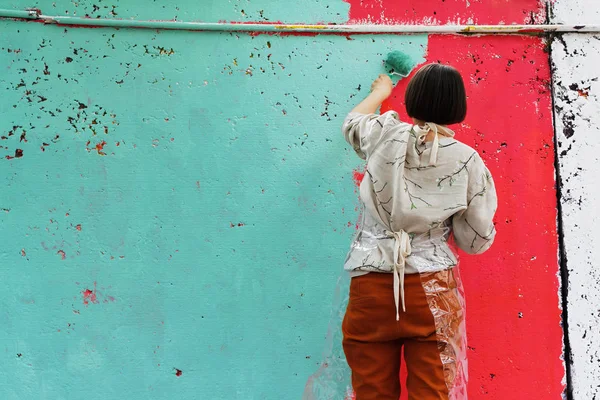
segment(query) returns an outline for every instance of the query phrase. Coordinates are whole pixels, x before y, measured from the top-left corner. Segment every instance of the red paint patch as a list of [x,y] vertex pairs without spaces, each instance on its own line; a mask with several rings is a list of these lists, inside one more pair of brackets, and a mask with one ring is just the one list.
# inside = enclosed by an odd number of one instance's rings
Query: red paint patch
[[62,250],[58,250],[57,253],[58,254],[60,255],[62,260],[65,260],[66,258],[66,253]]
[[175,372],[175,374],[177,377],[181,377],[182,375],[182,371],[176,368],[174,368]]
[[[458,139],[478,150],[494,176],[499,199],[496,242],[490,251],[478,257],[463,257],[460,265],[467,294],[467,329],[469,337],[470,398],[493,400],[513,398],[518,387],[518,398],[547,399],[560,397],[564,389],[563,378],[561,312],[558,306],[557,214],[552,116],[548,55],[544,51],[544,39],[532,37],[502,36],[468,37],[434,35],[429,37],[427,62],[449,63],[461,72],[466,83],[469,106],[467,118],[461,126],[454,126]],[[409,79],[403,79],[396,86],[388,102],[383,105],[382,112],[394,108],[408,122],[402,98]],[[524,309],[528,318],[518,318]]]
[[[84,305],[89,305],[90,302],[94,304],[99,304],[100,302],[107,303],[116,302],[115,297],[106,295],[101,291],[97,289],[97,284],[95,281],[93,290],[86,289],[81,292],[83,295],[83,301]],[[110,285],[108,288],[101,287],[100,290],[111,289]],[[77,281],[76,283],[78,286],[79,284]]]
[[96,151],[97,149],[98,154],[102,155],[106,155],[107,154],[103,152],[104,147],[107,143],[104,141],[101,142],[95,145]]
[[521,24],[544,23],[546,14],[543,2],[536,0],[512,0],[496,1],[474,0],[470,1],[460,0],[431,0],[409,1],[387,0],[343,0],[350,4],[350,10],[349,15],[351,23],[364,22],[392,24],[392,23],[436,25],[447,24]]
[[82,228],[81,224],[79,224],[74,227],[79,231],[83,230],[82,229]]
[[21,250],[21,254],[24,258],[26,255],[25,249],[23,249]]
[[89,305],[90,302],[96,304],[98,303],[96,292],[96,282],[94,282],[94,290],[86,289],[82,292],[83,296],[83,301],[84,305]]
[[365,174],[364,172],[360,172],[355,170],[354,172],[353,170],[353,180],[356,186],[360,186],[361,183],[364,178]]
[[93,303],[97,303],[97,297],[95,293],[91,290],[87,289],[82,292],[84,297],[84,304],[87,305],[88,305],[90,301]]

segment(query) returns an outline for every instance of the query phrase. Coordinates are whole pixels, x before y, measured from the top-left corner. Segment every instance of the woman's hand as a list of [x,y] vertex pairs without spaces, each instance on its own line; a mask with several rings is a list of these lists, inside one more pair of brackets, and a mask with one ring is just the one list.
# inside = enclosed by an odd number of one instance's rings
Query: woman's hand
[[387,74],[382,74],[371,84],[371,92],[376,95],[380,96],[382,101],[388,98],[392,94],[393,84],[391,79]]
[[382,74],[372,83],[371,89],[371,93],[351,111],[354,112],[364,114],[374,114],[381,105],[391,94],[393,87],[392,81],[388,75]]

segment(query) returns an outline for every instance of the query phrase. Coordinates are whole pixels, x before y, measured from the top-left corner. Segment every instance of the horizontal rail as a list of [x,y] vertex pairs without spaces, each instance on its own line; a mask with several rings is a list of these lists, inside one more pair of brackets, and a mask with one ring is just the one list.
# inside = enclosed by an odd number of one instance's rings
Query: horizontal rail
[[520,24],[512,25],[389,25],[367,24],[347,24],[343,25],[329,24],[282,24],[276,23],[266,24],[230,22],[224,23],[143,20],[124,19],[88,18],[61,16],[51,16],[45,15],[38,9],[20,10],[6,10],[0,9],[0,19],[5,18],[21,20],[27,20],[69,27],[93,27],[145,29],[232,32],[263,33],[308,33],[331,34],[465,34],[540,34],[556,32],[561,33],[587,33],[600,32],[600,25],[567,25],[549,24],[527,25]]

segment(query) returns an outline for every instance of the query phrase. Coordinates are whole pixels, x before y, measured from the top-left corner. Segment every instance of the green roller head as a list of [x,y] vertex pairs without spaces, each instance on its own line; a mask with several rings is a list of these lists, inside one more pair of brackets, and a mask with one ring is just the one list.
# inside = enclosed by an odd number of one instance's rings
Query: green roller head
[[400,51],[394,51],[389,53],[385,63],[385,67],[388,72],[393,75],[399,75],[403,77],[408,76],[415,65],[413,61],[409,56],[404,53]]

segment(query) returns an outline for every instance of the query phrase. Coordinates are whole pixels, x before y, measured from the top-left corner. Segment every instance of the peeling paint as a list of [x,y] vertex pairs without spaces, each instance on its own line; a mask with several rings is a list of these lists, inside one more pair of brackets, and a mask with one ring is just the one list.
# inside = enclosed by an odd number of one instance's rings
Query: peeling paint
[[[563,294],[566,307],[565,322],[569,335],[565,343],[568,347],[572,389],[572,399],[593,399],[599,397],[598,382],[600,375],[600,315],[594,311],[600,303],[600,275],[596,259],[600,256],[596,243],[596,227],[600,221],[597,204],[599,182],[597,171],[600,137],[597,120],[600,113],[600,84],[596,66],[600,59],[600,41],[596,35],[565,35],[552,43],[552,56],[554,75],[554,107],[556,115],[556,134],[557,138],[561,216],[563,251]],[[597,4],[589,2],[588,9],[592,13]],[[561,11],[560,18],[570,18],[565,11]]]
[[543,23],[546,19],[546,9],[543,2],[538,0],[513,0],[509,2],[497,2],[453,0],[426,0],[407,4],[393,0],[366,1],[358,0],[346,0],[350,5],[350,20],[355,23],[366,22],[384,24],[398,23],[431,25],[452,24],[458,25],[465,24],[504,24],[508,25],[515,24],[536,24]]
[[552,22],[564,24],[575,24],[584,25],[597,23],[600,17],[600,3],[594,0],[554,0],[552,10]]

